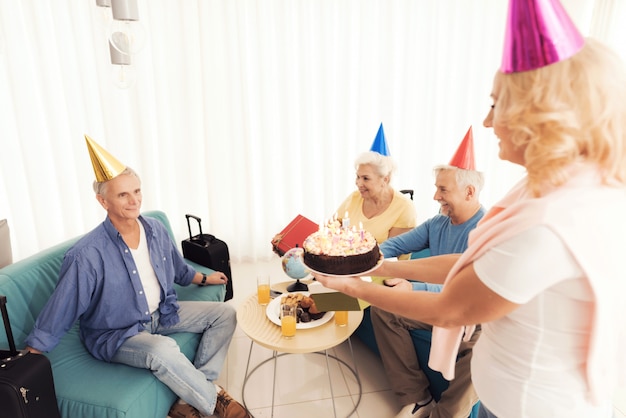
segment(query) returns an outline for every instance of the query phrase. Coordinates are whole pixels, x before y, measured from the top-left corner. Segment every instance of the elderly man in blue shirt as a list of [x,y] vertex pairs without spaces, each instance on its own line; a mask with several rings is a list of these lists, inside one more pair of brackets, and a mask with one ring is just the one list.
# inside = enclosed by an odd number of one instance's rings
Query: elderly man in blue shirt
[[[86,137],[96,176],[94,187],[97,200],[107,212],[105,221],[83,237],[66,252],[55,291],[43,309],[26,341],[29,351],[36,353],[47,352],[53,349],[76,320],[80,319],[80,336],[88,351],[97,359],[148,369],[184,401],[175,404],[169,414],[171,418],[194,417],[216,414],[223,418],[248,418],[250,414],[213,381],[219,377],[236,325],[235,309],[223,302],[198,302],[178,301],[173,283],[185,286],[195,283],[201,285],[224,284],[228,279],[223,272],[215,272],[208,276],[197,272],[186,263],[160,221],[140,215],[142,197],[140,179],[134,171],[118,162],[90,138]],[[193,363],[186,358],[168,334],[190,332],[203,334]]]
[[[419,363],[410,331],[419,329],[432,330],[432,326],[371,307],[371,320],[382,361],[393,390],[402,408],[395,418],[452,417],[467,417],[477,398],[472,385],[469,367],[472,348],[478,337],[479,331],[461,348],[465,355],[457,362],[455,378],[436,404],[429,391],[429,382]],[[434,198],[440,205],[440,213],[408,232],[389,239],[381,244],[380,248],[386,259],[403,254],[429,249],[431,255],[462,253],[467,247],[468,236],[486,212],[479,200],[479,195],[484,183],[483,174],[477,171],[449,165],[435,167],[436,187]],[[385,279],[385,285],[402,287],[409,291],[441,291],[441,285],[418,282],[410,282],[403,279]]]

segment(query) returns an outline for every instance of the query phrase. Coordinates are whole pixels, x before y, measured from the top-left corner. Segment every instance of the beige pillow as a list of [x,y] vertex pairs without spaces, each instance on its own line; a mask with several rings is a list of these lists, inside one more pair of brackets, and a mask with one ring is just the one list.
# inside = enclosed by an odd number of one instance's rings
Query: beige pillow
[[12,252],[10,238],[10,233],[8,223],[6,219],[2,219],[4,220],[0,220],[0,268],[12,263]]

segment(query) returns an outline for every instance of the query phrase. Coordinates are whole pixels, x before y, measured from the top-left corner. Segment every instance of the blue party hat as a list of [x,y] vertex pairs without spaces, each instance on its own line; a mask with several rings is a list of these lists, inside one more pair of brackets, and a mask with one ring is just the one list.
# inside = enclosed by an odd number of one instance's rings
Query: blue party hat
[[383,124],[381,122],[379,129],[372,145],[370,151],[378,152],[380,154],[384,156],[390,156],[389,149],[387,145],[383,128]]

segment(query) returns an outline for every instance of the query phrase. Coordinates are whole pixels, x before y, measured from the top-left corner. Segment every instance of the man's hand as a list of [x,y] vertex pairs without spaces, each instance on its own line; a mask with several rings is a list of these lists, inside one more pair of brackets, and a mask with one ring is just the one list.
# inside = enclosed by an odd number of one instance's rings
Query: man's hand
[[223,272],[217,271],[210,274],[211,275],[206,275],[206,281],[202,284],[203,277],[203,273],[197,273],[191,283],[197,284],[202,286],[211,285],[216,285],[225,284],[228,282],[228,278]]
[[389,278],[384,280],[384,284],[389,287],[393,287],[396,289],[406,291],[412,291],[412,284],[408,281],[404,279],[398,278]]
[[29,346],[27,346],[26,349],[27,350],[31,353],[36,354],[42,354],[42,352]]
[[225,284],[228,282],[228,278],[223,272],[217,271],[207,276],[207,283],[210,284]]

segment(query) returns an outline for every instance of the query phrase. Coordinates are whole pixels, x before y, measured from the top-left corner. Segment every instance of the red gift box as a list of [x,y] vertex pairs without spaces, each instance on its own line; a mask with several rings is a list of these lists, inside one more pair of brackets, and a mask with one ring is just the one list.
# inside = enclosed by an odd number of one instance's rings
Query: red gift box
[[274,250],[281,256],[285,254],[289,250],[296,247],[296,246],[301,247],[305,238],[319,229],[319,225],[304,216],[299,214],[278,234],[282,235],[282,239],[274,246]]

